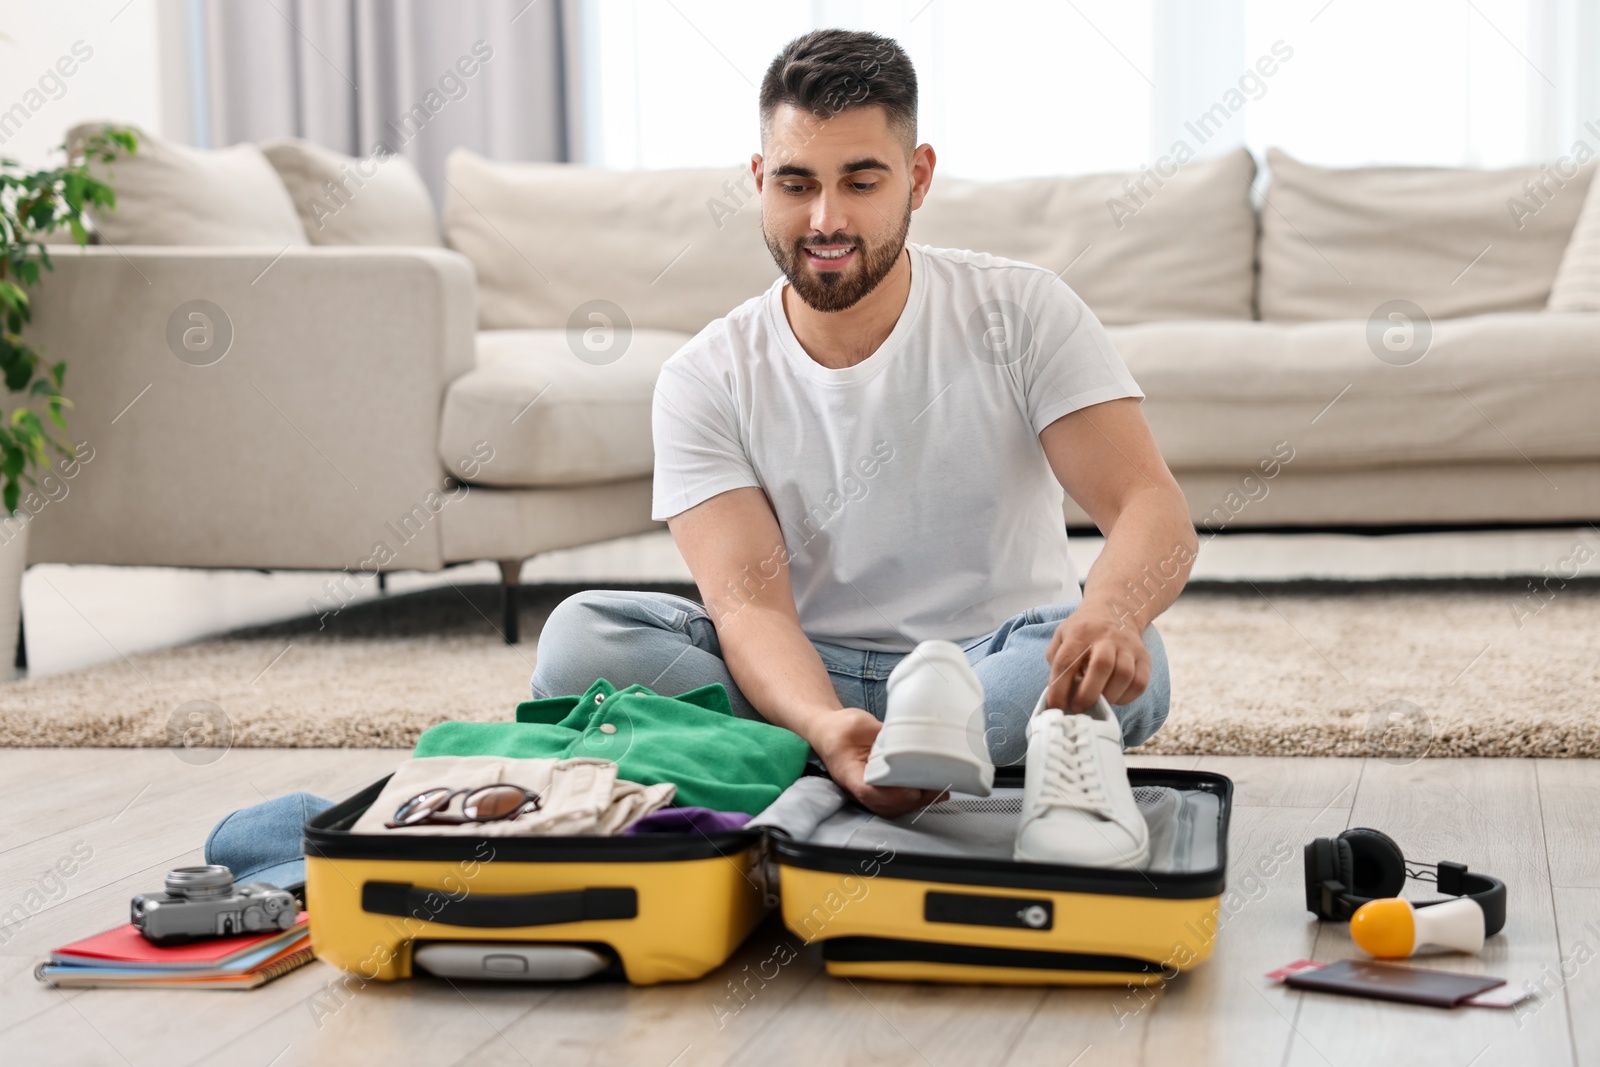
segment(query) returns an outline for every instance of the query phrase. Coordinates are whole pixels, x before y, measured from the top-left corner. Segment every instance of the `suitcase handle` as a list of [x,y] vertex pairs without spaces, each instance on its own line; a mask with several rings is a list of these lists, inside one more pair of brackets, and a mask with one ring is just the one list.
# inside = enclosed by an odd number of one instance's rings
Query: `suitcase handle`
[[599,888],[529,894],[472,894],[455,899],[442,890],[424,888],[405,883],[367,881],[362,888],[362,909],[369,913],[406,917],[464,927],[497,928],[551,925],[591,920],[631,919],[638,916],[637,893],[633,887]]

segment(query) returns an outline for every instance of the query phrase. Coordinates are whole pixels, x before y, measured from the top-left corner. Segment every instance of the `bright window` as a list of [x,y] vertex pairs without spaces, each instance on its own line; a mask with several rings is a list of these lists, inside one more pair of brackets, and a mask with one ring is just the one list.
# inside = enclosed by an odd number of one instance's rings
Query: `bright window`
[[901,41],[917,67],[921,92],[920,135],[937,149],[943,174],[984,179],[1134,169],[1159,157],[1180,137],[1204,155],[1246,144],[1259,155],[1271,144],[1312,162],[1331,165],[1378,163],[1497,166],[1557,157],[1582,138],[1599,148],[1600,92],[1600,6],[1585,0],[1167,0],[815,0],[808,4],[757,4],[720,0],[589,0],[583,6],[584,73],[580,159],[619,169],[742,164],[757,147],[756,93],[766,66],[789,38],[826,24],[873,30]]
[[717,0],[607,0],[585,5],[584,160],[597,165],[625,169],[740,164],[758,149],[757,89],[767,66],[788,40],[821,25],[870,29],[898,39],[917,67],[920,93],[919,135],[934,145],[945,173],[982,178],[1129,168],[1142,163],[1149,150],[1151,33],[1149,4],[1122,0],[1075,0],[1074,4],[904,2],[889,0],[773,6]]
[[1539,146],[1532,142],[1534,83],[1544,86],[1534,65],[1530,2],[1520,0],[1334,0],[1311,22],[1297,6],[1270,0],[1248,0],[1245,52],[1258,56],[1279,39],[1294,49],[1293,56],[1247,115],[1248,143],[1259,154],[1268,144],[1323,165],[1354,165],[1377,162],[1448,165],[1509,166],[1535,157]]

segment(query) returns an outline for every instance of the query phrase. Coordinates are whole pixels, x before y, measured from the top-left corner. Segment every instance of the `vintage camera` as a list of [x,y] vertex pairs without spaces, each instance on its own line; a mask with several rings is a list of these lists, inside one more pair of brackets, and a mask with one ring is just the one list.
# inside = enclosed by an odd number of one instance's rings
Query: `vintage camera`
[[151,942],[160,945],[180,944],[204,939],[290,929],[298,919],[298,909],[294,894],[261,881],[235,886],[231,870],[227,866],[209,865],[171,869],[165,877],[165,894],[135,895],[131,901],[131,923]]

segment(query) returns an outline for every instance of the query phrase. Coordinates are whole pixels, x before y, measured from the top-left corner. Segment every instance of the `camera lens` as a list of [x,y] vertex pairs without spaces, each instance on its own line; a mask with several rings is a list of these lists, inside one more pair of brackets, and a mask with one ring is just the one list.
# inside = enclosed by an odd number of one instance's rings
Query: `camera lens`
[[230,891],[233,881],[232,871],[227,867],[220,865],[206,865],[171,869],[166,875],[165,886],[168,894],[189,899],[201,899],[225,896]]

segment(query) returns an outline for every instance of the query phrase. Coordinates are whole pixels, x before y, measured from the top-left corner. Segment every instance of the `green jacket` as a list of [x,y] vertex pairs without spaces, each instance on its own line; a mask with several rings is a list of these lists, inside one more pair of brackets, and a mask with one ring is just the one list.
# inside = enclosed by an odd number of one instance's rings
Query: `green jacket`
[[760,721],[734,717],[724,686],[712,683],[675,697],[662,696],[639,684],[620,690],[600,678],[582,695],[524,701],[516,707],[516,722],[443,722],[422,733],[414,757],[492,755],[516,758],[594,757],[618,763],[619,778],[648,785],[670,781],[677,786],[675,804],[757,815],[802,774],[810,750],[806,741],[791,731]]

